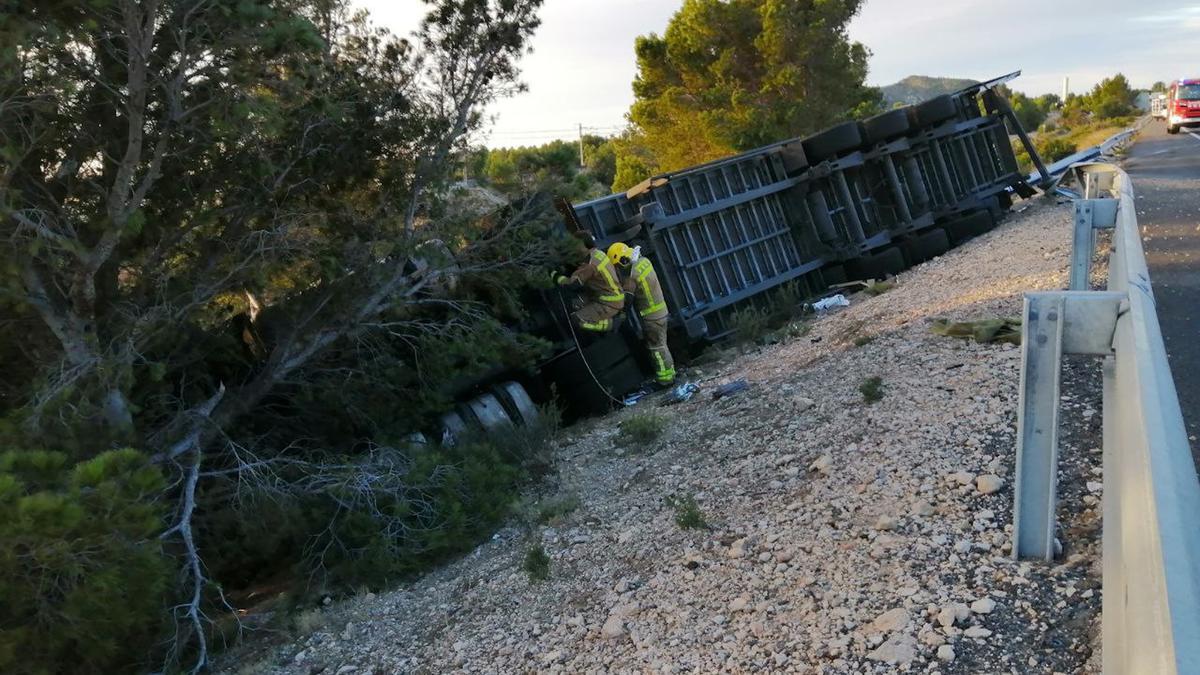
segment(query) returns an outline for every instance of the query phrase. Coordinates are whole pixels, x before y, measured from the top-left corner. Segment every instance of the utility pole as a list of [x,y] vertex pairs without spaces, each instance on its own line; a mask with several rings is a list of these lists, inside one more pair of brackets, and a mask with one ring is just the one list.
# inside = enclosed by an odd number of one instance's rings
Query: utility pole
[[1065,103],[1070,91],[1069,84],[1069,76],[1064,76],[1063,83],[1062,98]]
[[583,137],[583,128],[581,123],[578,123],[579,135],[579,161],[581,170],[585,168],[584,154]]

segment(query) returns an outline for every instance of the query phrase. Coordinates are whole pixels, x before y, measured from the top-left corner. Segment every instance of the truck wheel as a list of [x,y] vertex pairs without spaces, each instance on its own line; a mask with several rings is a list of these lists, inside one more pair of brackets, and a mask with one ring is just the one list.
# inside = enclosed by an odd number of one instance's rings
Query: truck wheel
[[512,421],[497,398],[492,393],[486,393],[469,400],[466,405],[474,420],[483,430],[488,432],[512,426]]
[[913,109],[913,117],[917,126],[925,127],[939,123],[957,116],[957,108],[952,97],[948,95],[942,95],[916,105]]
[[863,139],[858,122],[853,121],[840,124],[813,135],[804,140],[802,144],[805,154],[810,163],[818,163],[852,150],[858,149],[863,143]]
[[837,284],[848,282],[845,266],[838,264],[832,264],[821,268],[820,273],[822,282],[827,287]]
[[516,381],[508,381],[494,387],[492,392],[504,407],[510,418],[528,427],[536,426],[539,420],[539,410],[523,386]]
[[872,145],[880,143],[896,137],[902,136],[909,132],[911,125],[907,108],[898,108],[866,119],[863,123],[863,128],[867,143]]
[[1177,125],[1169,125],[1167,128],[1167,134],[1178,134],[1181,128]]
[[980,211],[950,223],[946,227],[950,239],[953,245],[956,246],[974,237],[985,233],[991,229],[994,224],[991,214],[986,211]]
[[781,146],[779,150],[783,162],[785,173],[789,176],[793,176],[808,168],[809,162],[804,150],[802,142],[791,142]]
[[906,241],[901,245],[909,265],[915,265],[933,258],[944,253],[949,249],[950,243],[946,231],[940,228],[933,228]]
[[907,266],[902,251],[896,247],[888,247],[876,253],[846,262],[847,277],[855,280],[878,279],[897,274],[903,271]]

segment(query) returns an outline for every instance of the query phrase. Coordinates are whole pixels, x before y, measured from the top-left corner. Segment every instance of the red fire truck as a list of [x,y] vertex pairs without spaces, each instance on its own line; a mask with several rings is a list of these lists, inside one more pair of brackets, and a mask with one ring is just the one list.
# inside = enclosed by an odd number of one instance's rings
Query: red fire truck
[[1168,133],[1174,134],[1179,132],[1181,127],[1190,126],[1200,126],[1200,78],[1179,79],[1172,83],[1168,91],[1167,109]]

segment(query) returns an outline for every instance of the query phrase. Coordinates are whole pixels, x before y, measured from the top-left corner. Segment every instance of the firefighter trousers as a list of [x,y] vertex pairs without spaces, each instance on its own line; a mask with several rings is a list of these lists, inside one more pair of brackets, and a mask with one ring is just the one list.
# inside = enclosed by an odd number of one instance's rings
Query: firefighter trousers
[[596,333],[604,333],[610,331],[616,324],[621,308],[609,303],[597,301],[582,301],[575,303],[577,307],[572,314],[572,319],[577,327],[585,331]]
[[657,383],[665,385],[670,384],[675,380],[674,362],[667,343],[667,336],[668,316],[663,316],[659,318],[643,318],[642,323],[644,339],[654,365]]

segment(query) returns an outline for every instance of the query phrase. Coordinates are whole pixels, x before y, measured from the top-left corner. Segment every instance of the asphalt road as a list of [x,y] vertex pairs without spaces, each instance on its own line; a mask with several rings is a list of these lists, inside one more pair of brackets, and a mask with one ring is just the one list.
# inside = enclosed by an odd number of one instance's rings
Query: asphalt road
[[1200,466],[1200,362],[1200,128],[1184,129],[1177,135],[1167,135],[1164,122],[1155,121],[1146,127],[1130,151],[1123,166],[1133,181],[1137,210],[1159,318],[1194,457]]

